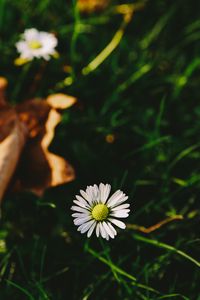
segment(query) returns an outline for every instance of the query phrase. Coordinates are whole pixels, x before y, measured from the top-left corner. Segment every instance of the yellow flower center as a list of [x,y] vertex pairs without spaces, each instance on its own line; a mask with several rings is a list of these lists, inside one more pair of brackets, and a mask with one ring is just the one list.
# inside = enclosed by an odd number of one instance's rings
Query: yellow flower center
[[92,217],[97,221],[102,221],[107,218],[109,211],[106,205],[104,204],[99,204],[95,205],[92,211]]
[[42,45],[39,41],[35,40],[31,41],[28,43],[29,48],[34,49],[32,50],[39,49],[43,46]]

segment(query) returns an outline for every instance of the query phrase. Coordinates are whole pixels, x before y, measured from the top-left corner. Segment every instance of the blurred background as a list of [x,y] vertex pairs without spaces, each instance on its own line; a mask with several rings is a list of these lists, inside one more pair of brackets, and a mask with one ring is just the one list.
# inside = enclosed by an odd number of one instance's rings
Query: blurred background
[[[99,0],[56,1],[48,0],[0,0],[0,76],[8,79],[7,101],[13,108],[37,97],[44,99],[51,94],[61,93],[73,96],[77,99],[76,103],[62,112],[62,120],[56,127],[54,137],[49,147],[50,151],[66,159],[75,170],[75,179],[67,183],[46,189],[40,197],[27,189],[18,191],[8,190],[2,202],[0,226],[0,299],[60,300],[67,299],[75,300],[140,299],[181,299],[200,300],[200,274],[199,233],[200,143],[199,139],[200,125],[200,99],[199,95],[200,77],[200,2],[192,0],[117,1]],[[101,183],[111,183],[113,190],[122,189],[129,197],[131,211],[126,230],[120,231],[116,239],[102,244],[95,236],[89,239],[77,232],[72,220],[70,208],[75,194],[88,185]],[[48,61],[37,59],[23,63],[17,59],[19,55],[15,46],[24,30],[30,28],[53,33],[58,38],[57,55]],[[24,176],[34,176],[29,173]]]

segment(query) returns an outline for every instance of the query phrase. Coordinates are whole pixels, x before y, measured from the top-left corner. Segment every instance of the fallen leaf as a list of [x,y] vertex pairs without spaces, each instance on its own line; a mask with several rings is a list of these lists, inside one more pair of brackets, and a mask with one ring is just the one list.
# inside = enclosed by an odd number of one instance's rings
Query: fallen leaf
[[76,103],[76,98],[75,98],[71,96],[60,93],[56,93],[58,94],[55,94],[48,96],[46,100],[49,105],[53,108],[58,109],[65,109],[71,106]]
[[94,12],[98,12],[103,10],[109,5],[110,1],[111,0],[78,0],[77,5],[79,10],[83,13],[89,13],[89,14]]
[[[41,100],[32,100],[26,103],[26,107],[21,104],[18,108],[18,113],[21,120],[24,121],[29,129],[29,140],[23,154],[23,157],[18,170],[19,177],[17,186],[24,189],[24,188],[30,190],[40,196],[41,196],[48,187],[51,187],[66,183],[74,179],[75,175],[72,167],[65,159],[50,152],[49,152],[48,148],[55,134],[55,128],[61,120],[61,114],[45,101]],[[56,108],[68,107],[62,103],[61,107],[56,104]],[[75,103],[75,99],[74,97],[73,103]],[[68,101],[66,96],[66,102]]]
[[6,105],[5,96],[5,91],[7,87],[8,83],[6,79],[4,77],[0,77],[0,108]]
[[55,128],[61,120],[61,113],[57,109],[61,110],[67,108],[75,103],[76,99],[73,97],[62,94],[56,94],[47,97],[46,101],[37,99],[31,100],[17,107],[18,114],[21,121],[24,122],[29,130],[29,139],[26,147],[23,153],[23,157],[18,170],[19,177],[17,186],[21,189],[28,189],[40,196],[42,195],[47,188],[63,184],[72,181],[75,177],[74,171],[71,165],[63,158],[53,153],[49,152],[48,148],[55,135]]
[[61,120],[60,114],[56,111],[52,109],[49,114],[49,117],[46,123],[46,134],[43,138],[41,142],[42,147],[44,152],[46,155],[47,160],[52,171],[50,185],[52,186],[56,186],[62,184],[64,183],[62,182],[68,182],[74,179],[74,173],[73,169],[63,158],[56,155],[48,151],[48,147],[50,144],[54,136],[55,127]]
[[5,88],[7,84],[0,79],[0,201],[5,192],[14,173],[16,173],[12,181],[15,191],[29,190],[41,196],[47,188],[55,186],[69,182],[75,178],[74,168],[63,158],[55,154],[50,152],[48,148],[54,137],[55,133],[55,128],[61,120],[61,110],[65,109],[73,105],[77,101],[74,97],[63,94],[56,94],[48,96],[47,99],[36,99],[28,100],[23,103],[17,105],[13,108],[8,105],[5,100]]
[[1,118],[0,133],[1,133],[0,138],[0,202],[5,192],[14,172],[18,163],[20,155],[24,145],[26,138],[26,129],[23,124],[20,123],[14,111],[8,108],[8,118],[6,122],[5,126],[3,126]]

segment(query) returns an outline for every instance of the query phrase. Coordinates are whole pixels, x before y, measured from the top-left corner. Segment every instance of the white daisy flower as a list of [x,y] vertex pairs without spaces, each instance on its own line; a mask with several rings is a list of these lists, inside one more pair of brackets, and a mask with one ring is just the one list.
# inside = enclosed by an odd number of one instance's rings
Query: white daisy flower
[[82,234],[87,232],[87,237],[90,237],[95,229],[97,237],[101,236],[107,240],[110,238],[114,238],[117,232],[113,225],[125,230],[126,225],[121,221],[117,218],[124,218],[128,217],[130,210],[129,208],[130,204],[123,204],[129,198],[122,191],[118,190],[110,197],[109,196],[112,185],[100,183],[99,188],[96,184],[92,186],[88,186],[86,191],[80,190],[81,195],[76,195],[76,200],[72,201],[76,204],[70,208],[75,212],[71,215],[74,219],[74,224],[79,227],[76,229],[82,233]]
[[16,43],[16,46],[17,50],[20,54],[20,58],[27,60],[31,60],[34,58],[44,58],[45,60],[49,60],[52,55],[56,54],[55,47],[56,47],[58,42],[56,37],[52,34],[47,32],[39,31],[37,29],[31,28],[33,29],[26,29],[22,35],[22,40]]

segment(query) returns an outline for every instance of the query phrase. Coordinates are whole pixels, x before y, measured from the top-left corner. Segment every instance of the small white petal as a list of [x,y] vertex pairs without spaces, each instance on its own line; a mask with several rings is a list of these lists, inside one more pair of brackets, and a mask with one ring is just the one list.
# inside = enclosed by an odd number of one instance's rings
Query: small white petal
[[99,186],[100,200],[103,204],[105,203],[109,195],[111,189],[111,185],[107,184],[105,186],[102,182]]
[[98,202],[100,199],[100,195],[99,190],[97,185],[95,184],[93,187],[93,201],[94,201]]
[[88,186],[86,190],[86,194],[88,195],[88,202],[91,203],[92,203],[93,199],[92,188],[91,186]]
[[98,202],[99,197],[99,193],[97,185],[93,185],[95,186],[88,186],[86,190],[86,193],[90,196],[91,202],[90,200],[90,204]]
[[129,216],[129,214],[128,214],[130,210],[126,209],[118,211],[116,211],[111,213],[110,215],[118,218],[125,218]]
[[105,197],[104,202],[105,200],[104,204],[106,202],[110,193],[111,189],[111,186],[112,185],[108,184],[107,183],[105,193]]
[[77,226],[82,225],[82,224],[87,222],[87,221],[91,220],[91,217],[90,216],[86,216],[88,217],[78,218],[74,219],[74,224]]
[[106,238],[106,233],[103,226],[101,222],[99,223],[100,233],[103,238]]
[[101,201],[102,201],[104,197],[104,193],[105,185],[102,183],[100,183],[99,188],[100,197]]
[[127,197],[122,191],[121,193],[117,195],[110,201],[108,206],[111,207],[111,208],[116,206],[122,203],[128,199],[128,195]]
[[82,190],[80,190],[80,192],[84,199],[86,199],[90,204],[92,200],[91,194],[88,193]]
[[43,32],[39,32],[39,37],[40,41],[43,41],[44,45],[49,48],[55,48],[57,46],[58,42],[57,38],[52,34],[51,33]]
[[87,234],[88,239],[92,234],[96,225],[96,221],[90,228]]
[[113,209],[111,209],[111,213],[117,213],[121,212],[128,213],[130,212],[130,209],[125,209],[117,210],[113,211]]
[[128,199],[128,196],[124,196],[126,195],[124,193],[123,197],[118,200],[117,201],[117,202],[111,205],[111,208],[113,208],[120,205]]
[[86,201],[85,200],[85,204],[83,201],[73,200],[74,203],[83,208],[90,208],[90,206],[88,205]]
[[44,60],[49,61],[51,57],[49,55],[45,54],[44,54],[40,56],[44,58]]
[[114,238],[114,236],[115,236],[113,232],[110,228],[105,221],[102,223],[102,224],[107,234],[112,238]]
[[77,230],[81,232],[82,234],[89,230],[90,227],[94,224],[95,220],[91,220],[93,221],[90,221],[81,225],[82,226],[79,226]]
[[118,227],[122,229],[125,229],[126,227],[125,223],[122,222],[122,221],[111,218],[109,218],[110,223],[111,222]]
[[107,232],[106,231],[106,235],[105,239],[108,241],[109,240],[109,236]]
[[122,195],[124,195],[122,191],[118,190],[108,199],[107,203],[108,207],[113,205],[113,201],[115,204],[116,201],[122,197],[124,196]]
[[72,205],[71,210],[81,212],[86,213],[89,211],[86,209],[82,208],[78,206],[73,206]]
[[124,204],[117,206],[115,206],[115,207],[111,209],[111,211],[115,211],[128,208],[129,206],[130,208],[130,204],[126,203],[128,204]]
[[25,30],[23,35],[25,40],[29,41],[33,40],[37,40],[39,37],[38,33],[40,32],[36,29],[34,28],[30,28],[32,29],[27,29]]
[[76,218],[80,218],[85,217],[90,215],[90,212],[86,212],[88,213],[74,213],[73,212],[72,217]]
[[99,237],[100,231],[100,223],[97,223],[96,228],[96,236]]
[[117,214],[121,212],[122,213],[129,213],[130,211],[130,209],[124,209],[112,211],[114,210],[112,209],[109,211],[113,214]]
[[78,195],[76,195],[76,199],[82,203],[87,204],[88,204],[86,200],[82,197]]
[[115,229],[111,224],[110,222],[107,222],[107,224],[110,228],[115,236],[116,234],[117,236],[117,231]]

